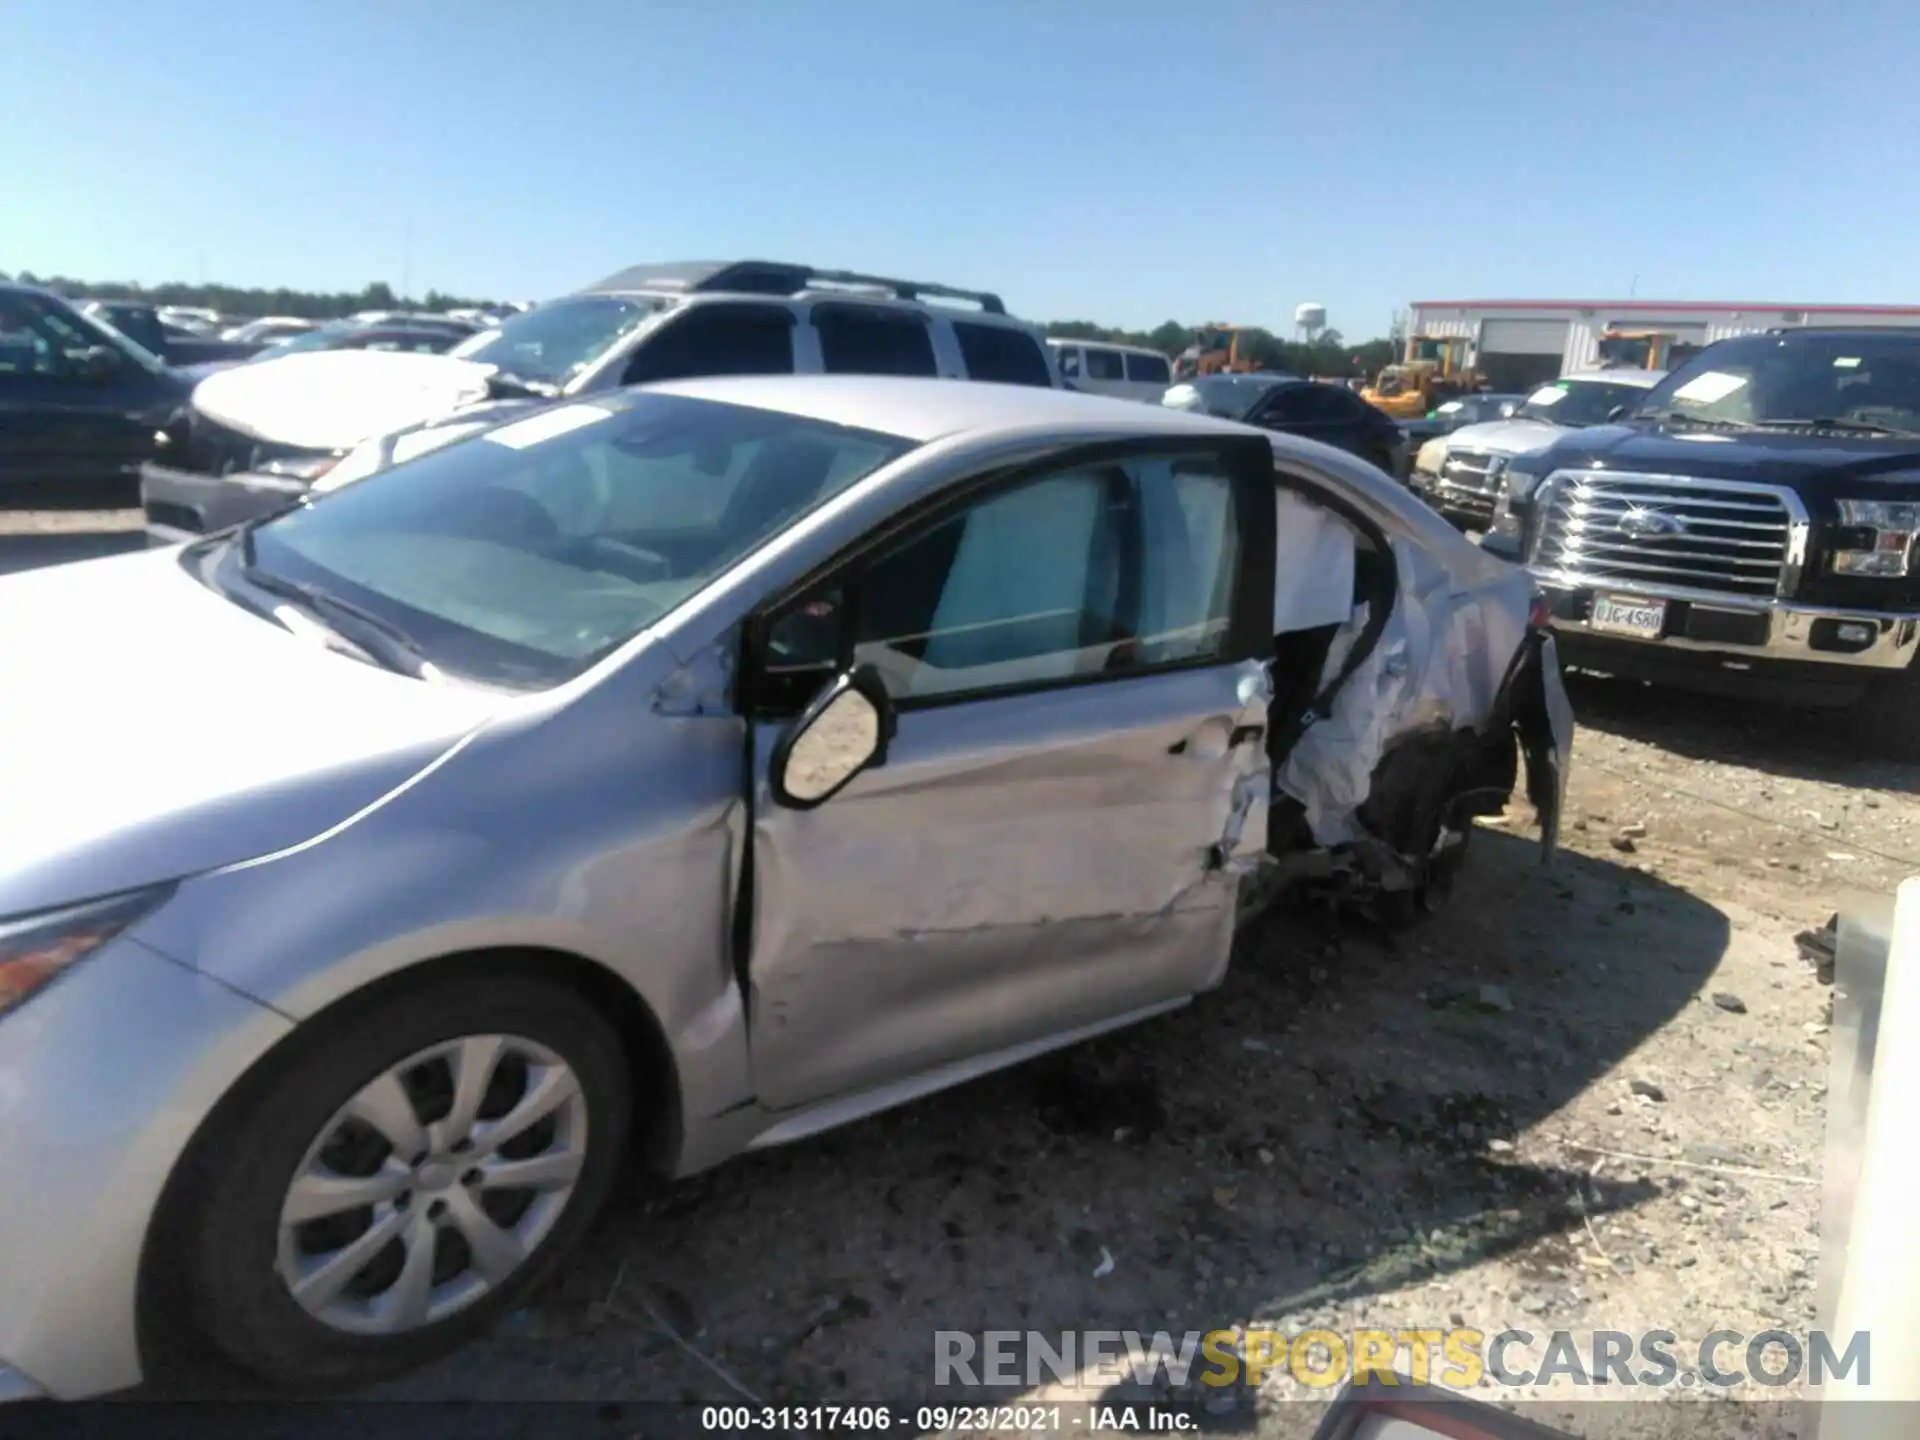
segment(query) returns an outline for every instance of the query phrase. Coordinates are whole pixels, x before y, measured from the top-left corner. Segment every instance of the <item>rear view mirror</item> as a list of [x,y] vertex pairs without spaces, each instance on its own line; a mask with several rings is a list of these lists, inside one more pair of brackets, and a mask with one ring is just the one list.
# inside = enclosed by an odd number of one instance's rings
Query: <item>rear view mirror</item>
[[1606,414],[1606,423],[1614,423],[1625,417],[1629,412],[1629,407],[1623,404],[1614,407]]
[[876,673],[865,667],[840,674],[810,703],[777,744],[771,758],[770,779],[775,798],[793,809],[811,809],[825,802],[867,768],[883,761],[896,723],[892,705]]

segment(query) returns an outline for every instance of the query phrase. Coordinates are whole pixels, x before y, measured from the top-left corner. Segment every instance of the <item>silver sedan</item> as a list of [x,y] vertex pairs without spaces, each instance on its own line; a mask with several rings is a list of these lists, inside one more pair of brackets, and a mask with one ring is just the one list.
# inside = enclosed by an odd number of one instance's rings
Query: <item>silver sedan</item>
[[[1550,639],[1528,622],[1525,578],[1471,548],[1383,476],[1326,448],[1170,410],[1034,389],[880,378],[689,381],[544,408],[240,530],[179,546],[0,580],[0,1296],[0,1398],[90,1396],[134,1384],[152,1367],[142,1337],[186,1329],[266,1381],[294,1387],[362,1382],[418,1363],[481,1331],[556,1269],[593,1219],[626,1155],[678,1176],[807,1135],[1175,1006],[1222,979],[1243,874],[1312,851],[1403,897],[1425,897],[1474,813],[1503,803],[1520,748],[1551,839],[1568,728]],[[1441,748],[1393,771],[1401,731]]]

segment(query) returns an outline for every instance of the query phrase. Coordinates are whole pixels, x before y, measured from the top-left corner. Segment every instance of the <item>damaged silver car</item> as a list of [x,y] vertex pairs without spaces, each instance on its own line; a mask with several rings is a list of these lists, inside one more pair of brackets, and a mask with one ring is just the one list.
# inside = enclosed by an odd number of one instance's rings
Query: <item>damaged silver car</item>
[[136,1383],[182,1331],[266,1380],[295,1388],[359,1382],[413,1365],[479,1332],[551,1274],[594,1217],[626,1153],[675,1176],[808,1135],[1176,1006],[1222,981],[1244,877],[1265,869],[1419,907],[1435,898],[1476,815],[1500,809],[1522,771],[1552,848],[1571,728],[1555,656],[1523,574],[1483,554],[1373,468],[1330,448],[1182,412],[1042,389],[897,379],[749,377],[685,382],[550,405],[269,518],[189,545],[34,572],[0,581],[0,656],[13,702],[0,710],[0,917],[0,1397],[93,1395]]

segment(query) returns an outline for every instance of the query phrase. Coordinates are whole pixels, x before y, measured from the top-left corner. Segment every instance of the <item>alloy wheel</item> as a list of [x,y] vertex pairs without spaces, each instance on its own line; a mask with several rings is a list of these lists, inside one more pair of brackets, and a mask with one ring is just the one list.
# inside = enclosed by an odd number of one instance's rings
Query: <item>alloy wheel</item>
[[557,1054],[534,1041],[510,1035],[480,1034],[447,1041],[414,1053],[365,1083],[322,1127],[290,1180],[280,1209],[276,1269],[290,1296],[314,1319],[333,1329],[359,1335],[394,1335],[434,1324],[475,1303],[515,1274],[555,1226],[573,1196],[587,1158],[587,1104],[579,1079]]

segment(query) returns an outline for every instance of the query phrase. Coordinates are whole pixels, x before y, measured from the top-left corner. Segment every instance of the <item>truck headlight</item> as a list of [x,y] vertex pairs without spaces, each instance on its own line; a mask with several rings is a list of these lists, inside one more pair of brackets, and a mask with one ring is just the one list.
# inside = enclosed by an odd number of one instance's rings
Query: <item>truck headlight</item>
[[1889,578],[1905,577],[1910,572],[1916,535],[1920,533],[1920,503],[1873,500],[1839,500],[1838,507],[1841,530],[1834,540],[1832,569],[1835,574]]
[[1508,464],[1501,473],[1504,478],[1502,493],[1512,504],[1523,504],[1528,502],[1544,477],[1538,472]]
[[169,884],[0,921],[0,1016],[21,1004],[71,965],[84,958],[158,905],[175,887]]

